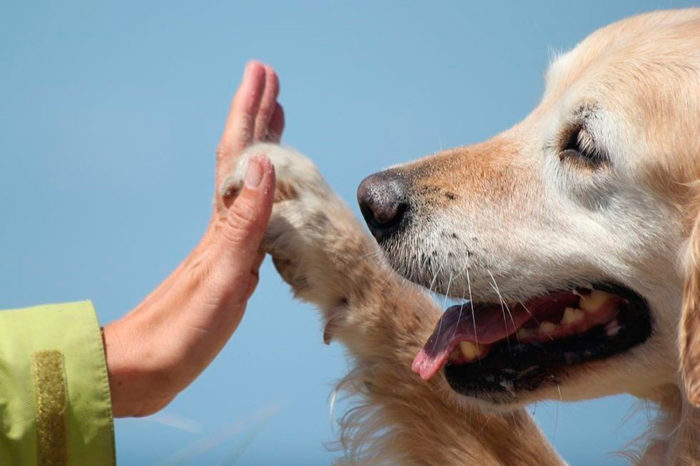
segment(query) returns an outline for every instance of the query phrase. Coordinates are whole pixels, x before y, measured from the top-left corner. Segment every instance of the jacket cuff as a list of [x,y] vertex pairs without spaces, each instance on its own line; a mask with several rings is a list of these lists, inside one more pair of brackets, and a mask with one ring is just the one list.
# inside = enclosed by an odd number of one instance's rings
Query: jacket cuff
[[111,402],[102,335],[92,303],[87,300],[73,303],[45,305],[22,309],[0,311],[0,464],[64,464],[69,465],[88,464],[115,465],[116,461]]

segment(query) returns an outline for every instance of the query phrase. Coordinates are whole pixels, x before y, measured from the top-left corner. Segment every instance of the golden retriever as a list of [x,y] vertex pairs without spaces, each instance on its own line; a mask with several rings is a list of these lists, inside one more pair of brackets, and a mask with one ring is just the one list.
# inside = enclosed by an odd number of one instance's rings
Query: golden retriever
[[[512,465],[560,464],[560,460],[521,406],[542,399],[578,400],[626,392],[657,404],[660,412],[644,449],[633,456],[639,464],[700,464],[700,319],[700,9],[650,13],[626,19],[595,32],[549,67],[543,100],[525,120],[485,143],[446,151],[369,176],[358,188],[358,201],[375,243],[321,178],[312,163],[291,151],[271,146],[251,148],[270,155],[278,170],[278,199],[264,244],[278,269],[298,297],[316,304],[324,315],[326,341],[337,338],[348,347],[357,364],[342,385],[361,395],[357,406],[344,417],[341,437],[348,462],[357,464]],[[442,313],[416,284],[463,302]],[[221,188],[234,191],[242,178],[246,158]]]

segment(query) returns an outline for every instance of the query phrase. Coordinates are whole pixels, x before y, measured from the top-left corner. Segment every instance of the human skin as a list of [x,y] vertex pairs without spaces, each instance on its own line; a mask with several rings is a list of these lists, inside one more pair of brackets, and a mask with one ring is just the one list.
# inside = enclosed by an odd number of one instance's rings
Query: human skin
[[[200,242],[174,272],[137,306],[121,318],[104,326],[103,333],[114,417],[143,416],[153,414],[167,405],[207,367],[227,342],[241,321],[247,302],[258,282],[258,270],[265,255],[258,250],[270,215],[274,196],[275,176],[274,169],[263,153],[252,159],[247,172],[244,187],[234,200],[218,195],[216,187],[214,209],[210,222]],[[277,101],[279,83],[276,73],[271,67],[253,60],[247,65],[239,88],[234,96],[216,156],[215,188],[225,174],[230,172],[239,154],[249,145],[259,141],[279,142],[284,126],[284,111]]]

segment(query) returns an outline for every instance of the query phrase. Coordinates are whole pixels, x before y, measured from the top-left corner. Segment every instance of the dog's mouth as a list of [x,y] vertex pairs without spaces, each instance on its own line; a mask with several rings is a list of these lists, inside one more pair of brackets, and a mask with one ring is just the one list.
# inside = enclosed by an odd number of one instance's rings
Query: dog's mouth
[[469,396],[498,392],[514,397],[519,390],[534,390],[547,380],[555,382],[561,372],[571,366],[602,359],[621,353],[645,341],[651,335],[652,327],[648,305],[640,295],[625,287],[606,284],[557,291],[516,304],[498,304],[470,303],[450,307],[445,312],[425,345],[413,361],[413,370],[427,381],[443,368],[449,384],[458,393]]

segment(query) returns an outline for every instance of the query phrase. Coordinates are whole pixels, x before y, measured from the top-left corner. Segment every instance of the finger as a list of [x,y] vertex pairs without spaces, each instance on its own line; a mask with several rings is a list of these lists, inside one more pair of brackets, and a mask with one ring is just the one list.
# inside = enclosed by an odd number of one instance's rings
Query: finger
[[277,103],[274,111],[272,115],[269,123],[268,140],[269,142],[278,143],[280,142],[281,138],[284,128],[285,121],[284,110],[281,104]]
[[222,230],[222,255],[232,261],[232,266],[241,277],[249,275],[251,270],[259,265],[259,249],[271,212],[274,195],[274,188],[275,178],[274,169],[268,158],[264,156],[254,156],[249,161],[244,186],[228,210],[225,224]]
[[265,68],[259,61],[251,61],[247,65],[240,85],[233,99],[217,152],[218,161],[230,159],[245,147],[252,142],[255,128],[255,119],[265,87]]
[[276,107],[276,102],[279,92],[279,80],[277,75],[272,67],[265,65],[265,85],[263,94],[260,103],[255,122],[254,140],[260,141],[266,140],[269,129],[268,126],[272,116]]

